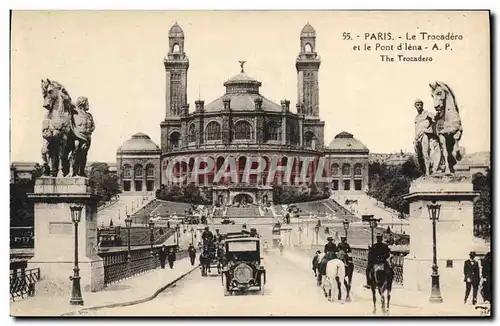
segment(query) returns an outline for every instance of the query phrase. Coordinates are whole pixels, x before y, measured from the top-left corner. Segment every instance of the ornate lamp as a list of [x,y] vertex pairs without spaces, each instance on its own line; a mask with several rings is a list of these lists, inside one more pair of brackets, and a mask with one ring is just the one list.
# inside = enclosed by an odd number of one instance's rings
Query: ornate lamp
[[83,305],[84,303],[81,292],[79,271],[78,256],[78,224],[81,220],[81,216],[83,208],[83,206],[77,205],[71,205],[70,208],[72,222],[73,222],[75,227],[75,231],[74,266],[74,275],[69,277],[72,282],[72,293],[70,301],[70,305]]
[[343,224],[343,225],[345,232],[345,236],[347,239],[347,234],[350,224],[350,222],[346,219],[344,219]]
[[427,205],[429,213],[429,217],[432,222],[433,247],[433,260],[431,278],[432,282],[431,289],[431,293],[429,301],[432,303],[439,303],[443,302],[440,291],[440,286],[438,270],[437,261],[436,236],[436,221],[438,221],[440,216],[440,211],[441,205],[433,201],[432,203]]

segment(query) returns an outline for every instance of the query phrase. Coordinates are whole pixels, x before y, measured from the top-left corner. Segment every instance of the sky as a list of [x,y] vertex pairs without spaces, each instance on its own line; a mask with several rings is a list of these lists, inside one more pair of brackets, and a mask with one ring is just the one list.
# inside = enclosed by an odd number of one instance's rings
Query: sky
[[[168,51],[168,30],[177,21],[185,32],[185,51],[190,61],[188,76],[188,101],[193,112],[194,101],[201,97],[207,104],[224,93],[223,82],[240,72],[238,60],[246,60],[245,73],[262,82],[261,94],[278,104],[283,99],[289,99],[294,112],[297,99],[297,76],[295,61],[300,48],[300,31],[308,21],[316,30],[316,49],[322,60],[319,75],[320,118],[325,121],[325,144],[329,144],[336,134],[347,130],[374,152],[412,151],[413,146],[415,109],[413,103],[416,98],[423,99],[426,110],[433,111],[429,83],[438,80],[447,83],[455,94],[462,120],[464,132],[461,143],[468,153],[490,150],[490,71],[489,26],[487,13],[417,12],[238,11],[15,11],[12,18],[11,43],[11,161],[40,161],[41,129],[43,114],[40,80],[45,77],[63,83],[75,100],[79,95],[88,97],[96,125],[88,160],[114,162],[117,148],[135,133],[144,132],[160,145],[160,123],[165,115],[165,75],[163,59]],[[395,52],[354,51],[352,46],[365,43],[362,39],[365,33],[389,32],[400,37],[420,31],[441,34],[451,33],[463,35],[463,40],[451,42],[454,50],[445,52],[422,51],[425,56],[433,55],[433,62],[389,63],[380,61],[379,54],[395,54]],[[354,41],[342,40],[343,32],[361,36]],[[397,44],[401,41],[378,41],[382,44]],[[430,46],[435,43],[427,41],[418,43]]]

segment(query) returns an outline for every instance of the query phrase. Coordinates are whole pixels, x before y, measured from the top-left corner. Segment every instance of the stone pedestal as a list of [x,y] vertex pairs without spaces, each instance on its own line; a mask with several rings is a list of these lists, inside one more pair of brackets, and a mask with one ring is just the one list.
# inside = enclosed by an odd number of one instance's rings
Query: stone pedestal
[[404,287],[410,289],[430,292],[433,252],[432,223],[427,205],[435,202],[441,206],[439,219],[436,223],[436,236],[437,256],[442,296],[446,299],[447,289],[463,286],[463,265],[473,247],[473,200],[477,194],[473,192],[472,182],[470,176],[426,176],[416,180],[410,185],[409,194],[404,197],[409,202],[410,210],[409,218],[410,250],[404,261]]
[[77,177],[56,178],[50,177],[43,177],[36,180],[34,192],[28,196],[34,203],[34,227],[35,240],[34,257],[28,262],[29,268],[40,267],[42,279],[53,281],[63,287],[72,285],[69,277],[73,275],[75,244],[75,228],[71,218],[70,206],[77,204],[83,206],[81,220],[78,226],[78,252],[82,291],[86,292],[90,291],[95,292],[104,288],[104,271],[103,260],[97,254],[97,197],[87,178]]

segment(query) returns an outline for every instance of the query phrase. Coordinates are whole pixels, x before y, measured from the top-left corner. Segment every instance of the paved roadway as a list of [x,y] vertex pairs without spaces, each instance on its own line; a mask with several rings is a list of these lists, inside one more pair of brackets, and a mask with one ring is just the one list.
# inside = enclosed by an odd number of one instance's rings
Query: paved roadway
[[[307,269],[308,263],[303,265],[283,257],[274,251],[265,256],[263,262],[267,271],[267,282],[263,296],[260,292],[243,295],[224,296],[220,276],[215,275],[203,278],[198,271],[193,272],[173,287],[160,294],[156,299],[142,304],[137,305],[99,310],[87,313],[98,316],[260,316],[285,315],[290,316],[367,315],[371,316],[372,307],[370,296],[366,294],[359,296],[353,293],[352,302],[346,303],[336,301],[332,303],[327,301],[322,292],[316,285],[312,271]],[[409,315],[417,313],[418,309],[393,305],[391,309],[391,315]]]

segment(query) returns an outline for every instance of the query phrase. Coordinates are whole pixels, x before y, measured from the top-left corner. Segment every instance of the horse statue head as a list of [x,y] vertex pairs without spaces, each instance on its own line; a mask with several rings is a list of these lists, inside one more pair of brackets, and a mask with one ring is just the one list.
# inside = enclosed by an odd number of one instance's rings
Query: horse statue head
[[52,81],[48,79],[44,79],[46,80],[41,80],[41,86],[44,102],[42,106],[50,112],[56,111],[57,112],[70,112],[71,109],[75,107],[71,101],[71,97],[66,89],[63,85],[56,81]]

